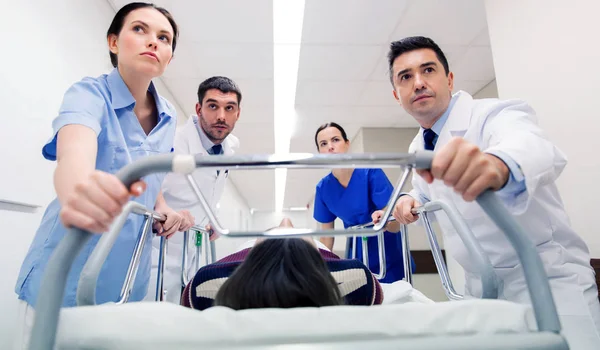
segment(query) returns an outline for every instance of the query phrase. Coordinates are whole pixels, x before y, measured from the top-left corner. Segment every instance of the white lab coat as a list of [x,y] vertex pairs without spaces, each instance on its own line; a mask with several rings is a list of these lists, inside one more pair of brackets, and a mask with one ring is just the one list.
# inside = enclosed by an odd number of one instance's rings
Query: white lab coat
[[[526,231],[536,247],[546,268],[553,294],[564,329],[573,349],[600,348],[600,307],[594,273],[590,265],[590,255],[586,244],[572,229],[555,183],[567,163],[563,153],[547,140],[538,126],[535,112],[525,102],[518,100],[503,101],[496,99],[475,100],[468,94],[461,91],[440,134],[434,151],[448,143],[452,137],[461,137],[485,151],[500,151],[512,158],[521,168],[525,176],[526,190],[515,199],[499,194],[500,198]],[[438,180],[429,185],[415,173],[411,195],[422,202],[428,200],[442,200],[456,206],[488,255],[502,285],[499,291],[500,298],[522,303],[530,303],[523,272],[515,251],[505,236],[492,222],[475,202],[467,203],[451,189]],[[435,214],[443,231],[445,247],[465,270],[465,294],[477,297],[481,296],[481,284],[466,250],[445,214]],[[424,150],[422,129],[411,143],[409,151]]]
[[[175,173],[168,173],[164,180],[162,188],[163,194],[167,204],[176,211],[186,209],[194,216],[196,225],[203,227],[208,223],[207,217],[184,175]],[[166,300],[175,303],[179,303],[181,291],[181,271],[183,240],[183,234],[179,232],[168,239],[168,248],[165,261],[164,286],[167,295]],[[216,215],[216,206],[222,195],[228,175],[227,171],[220,171],[219,176],[216,169],[196,169],[192,175],[211,208]],[[203,154],[209,156],[202,144],[192,116],[184,125],[177,129],[174,145],[174,154]],[[150,285],[146,300],[154,300],[155,294],[159,247],[160,247],[160,237],[154,237],[152,244],[152,268]],[[239,140],[231,133],[223,142],[223,155],[232,155],[239,146]],[[190,233],[188,248],[188,271],[192,276],[195,271],[189,271],[193,266],[192,262],[195,254],[195,236]]]

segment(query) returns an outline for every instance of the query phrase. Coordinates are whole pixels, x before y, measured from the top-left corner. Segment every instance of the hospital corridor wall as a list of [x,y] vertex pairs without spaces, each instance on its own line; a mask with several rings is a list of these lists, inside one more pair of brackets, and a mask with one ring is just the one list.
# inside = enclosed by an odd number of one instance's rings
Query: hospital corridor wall
[[568,163],[557,182],[562,198],[574,229],[586,242],[593,258],[600,258],[600,237],[597,218],[600,207],[600,163],[599,159],[600,143],[600,118],[598,102],[600,71],[597,67],[600,60],[600,48],[598,44],[600,2],[591,0],[561,1],[557,0],[499,1],[486,0],[486,10],[497,84],[498,94],[501,99],[519,98],[528,102],[537,112],[539,124],[552,142],[566,154]]

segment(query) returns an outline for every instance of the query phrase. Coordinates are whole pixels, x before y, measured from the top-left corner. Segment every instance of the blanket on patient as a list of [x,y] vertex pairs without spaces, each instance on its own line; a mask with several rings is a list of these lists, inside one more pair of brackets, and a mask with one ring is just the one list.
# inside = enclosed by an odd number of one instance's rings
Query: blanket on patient
[[[334,278],[338,283],[338,287],[344,299],[346,305],[369,305],[380,304],[384,301],[381,285],[366,266],[358,260],[341,259],[333,253],[319,248],[319,250]],[[248,254],[251,248],[248,248],[226,257],[212,264],[202,267],[195,275],[185,288],[181,300],[182,305],[193,309],[204,310],[213,306],[218,289],[242,262]]]

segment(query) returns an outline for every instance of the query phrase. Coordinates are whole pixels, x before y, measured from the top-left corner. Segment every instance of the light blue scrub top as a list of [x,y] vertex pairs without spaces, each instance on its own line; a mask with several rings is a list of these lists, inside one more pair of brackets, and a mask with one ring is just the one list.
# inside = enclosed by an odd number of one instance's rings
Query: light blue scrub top
[[[49,160],[56,161],[56,150],[57,134],[61,127],[70,124],[84,125],[95,131],[98,141],[98,150],[95,169],[113,174],[129,163],[146,156],[170,152],[173,146],[176,124],[176,112],[169,102],[159,96],[153,84],[148,87],[156,102],[159,122],[147,136],[133,111],[135,101],[116,68],[110,74],[94,78],[87,77],[70,87],[66,93],[58,115],[53,122],[54,137],[42,148],[43,156]],[[20,299],[35,307],[43,274],[47,263],[55,248],[67,231],[58,217],[61,207],[56,197],[47,208],[21,268],[15,289]],[[119,296],[133,250],[143,222],[143,216],[130,215],[104,265],[99,276],[96,294],[97,302],[102,303],[117,300]],[[63,303],[63,307],[76,306],[76,289],[80,273],[86,261],[101,236],[95,234],[82,250],[72,266],[67,281]],[[130,301],[138,301],[143,299],[148,290],[151,262],[151,236],[145,244]],[[165,174],[153,174],[142,179],[148,184],[144,194],[134,200],[151,209],[153,208]]]

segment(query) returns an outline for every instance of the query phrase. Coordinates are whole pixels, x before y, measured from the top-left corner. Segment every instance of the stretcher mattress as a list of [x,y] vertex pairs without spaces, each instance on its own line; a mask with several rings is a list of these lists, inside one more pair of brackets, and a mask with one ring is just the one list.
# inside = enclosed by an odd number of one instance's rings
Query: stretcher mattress
[[498,300],[470,300],[435,303],[411,298],[410,294],[387,305],[369,306],[345,306],[314,308],[244,310],[236,311],[222,307],[214,307],[204,311],[193,310],[169,303],[140,302],[121,305],[106,304],[97,306],[62,309],[57,338],[57,349],[89,348],[100,349],[208,349],[229,348],[242,346],[259,347],[277,344],[324,343],[423,337],[530,333],[537,329],[532,311],[529,306]]

